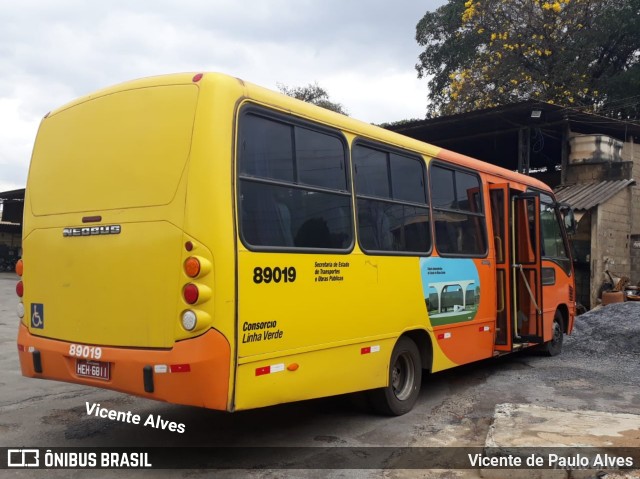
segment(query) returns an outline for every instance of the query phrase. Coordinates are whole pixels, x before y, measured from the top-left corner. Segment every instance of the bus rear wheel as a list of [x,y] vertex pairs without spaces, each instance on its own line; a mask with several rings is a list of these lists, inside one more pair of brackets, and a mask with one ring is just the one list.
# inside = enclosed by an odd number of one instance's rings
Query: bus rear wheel
[[421,359],[419,351],[415,343],[407,337],[401,337],[396,344],[391,356],[389,371],[388,386],[370,392],[370,402],[374,410],[381,414],[392,416],[402,415],[410,411],[416,403],[420,389],[422,376]]

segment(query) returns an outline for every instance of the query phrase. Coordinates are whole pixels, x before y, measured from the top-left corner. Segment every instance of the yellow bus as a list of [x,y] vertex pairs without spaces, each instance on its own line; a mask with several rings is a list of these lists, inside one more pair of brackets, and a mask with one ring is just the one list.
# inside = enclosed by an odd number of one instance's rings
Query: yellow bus
[[47,114],[41,123],[34,147],[26,190],[22,260],[18,265],[18,347],[22,375],[101,387],[167,402],[233,411],[365,390],[375,409],[390,416],[407,413],[418,398],[423,370],[434,372],[535,345],[558,355],[564,334],[572,330],[575,308],[572,264],[561,214],[550,189],[536,180],[381,129],[222,74],[173,74],[129,82],[93,93]]

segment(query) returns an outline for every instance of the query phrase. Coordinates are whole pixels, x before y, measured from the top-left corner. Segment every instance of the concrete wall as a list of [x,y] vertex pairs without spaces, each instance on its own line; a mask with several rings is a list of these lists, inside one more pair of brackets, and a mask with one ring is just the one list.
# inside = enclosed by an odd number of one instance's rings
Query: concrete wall
[[632,221],[631,225],[632,229],[632,234],[636,235],[640,235],[640,144],[634,143],[632,138],[629,142],[625,142],[621,153],[623,161],[628,161],[632,162],[633,166],[631,178],[635,179],[637,183],[632,188],[632,205],[638,206],[632,209],[631,213],[632,215]]
[[630,255],[631,237],[631,227],[629,213],[632,192],[630,188],[626,188],[598,207],[592,217],[591,270],[591,308],[595,307],[598,294],[604,281],[608,279],[604,271],[609,270],[614,276],[631,276],[631,259]]
[[631,161],[617,162],[587,162],[570,164],[567,169],[566,184],[585,184],[596,183],[602,181],[621,180],[631,178],[634,165]]
[[631,244],[630,249],[630,276],[631,284],[640,286],[640,235],[632,235],[630,241]]
[[631,245],[630,252],[630,279],[632,284],[637,285],[640,283],[640,144],[634,142],[632,137],[623,146],[621,154],[623,161],[630,161],[633,165],[632,174],[631,178],[636,179],[636,185],[631,187],[632,194],[631,201],[631,228],[630,232],[632,236],[630,240]]

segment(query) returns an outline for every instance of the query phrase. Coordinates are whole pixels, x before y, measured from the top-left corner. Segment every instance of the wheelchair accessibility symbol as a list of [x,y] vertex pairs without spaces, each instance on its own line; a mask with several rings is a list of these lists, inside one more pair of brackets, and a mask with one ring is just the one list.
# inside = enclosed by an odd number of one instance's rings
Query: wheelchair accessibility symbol
[[37,303],[31,303],[31,328],[44,329],[44,308],[43,304]]

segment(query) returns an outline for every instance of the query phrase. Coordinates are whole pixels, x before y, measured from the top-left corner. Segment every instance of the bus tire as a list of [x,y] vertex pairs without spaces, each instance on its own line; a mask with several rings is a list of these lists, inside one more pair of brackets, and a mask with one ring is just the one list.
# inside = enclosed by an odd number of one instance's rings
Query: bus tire
[[369,396],[371,405],[374,411],[380,414],[392,416],[400,416],[410,411],[416,403],[420,390],[422,375],[421,357],[418,349],[414,341],[407,337],[400,337],[395,346],[392,353],[389,368],[388,386],[370,391]]
[[552,339],[544,344],[544,350],[545,355],[550,356],[556,356],[560,354],[562,350],[564,330],[563,325],[564,321],[561,313],[557,310],[554,316]]

